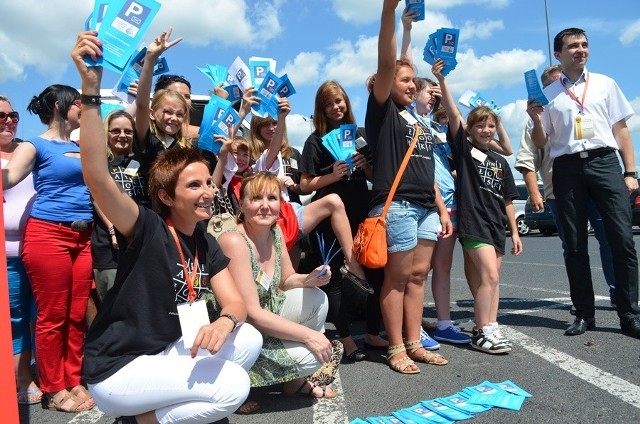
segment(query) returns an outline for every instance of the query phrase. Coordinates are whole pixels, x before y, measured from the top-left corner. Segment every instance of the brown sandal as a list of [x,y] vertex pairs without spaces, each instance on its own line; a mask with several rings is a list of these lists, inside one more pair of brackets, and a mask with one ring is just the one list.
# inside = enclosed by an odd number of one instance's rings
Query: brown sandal
[[[76,396],[70,392],[66,392],[68,393],[59,401],[54,400],[53,396],[48,395],[48,401],[42,404],[44,409],[70,413],[74,413],[86,411],[93,409],[95,405],[92,405],[88,407],[81,407],[88,399],[80,399]],[[74,401],[73,402],[68,409],[62,407],[70,400]]]
[[410,357],[406,356],[395,361],[392,361],[391,358],[399,353],[406,352],[405,346],[402,344],[397,345],[389,345],[387,352],[387,363],[389,367],[393,370],[402,374],[416,374],[420,373],[420,369],[411,370],[409,368],[416,365]]
[[[420,340],[409,342],[405,341],[404,345],[407,351],[408,351],[408,355],[412,360],[425,363],[430,365],[434,365],[441,366],[448,364],[448,360],[441,355],[437,353],[431,352],[424,349]],[[420,350],[418,349],[423,349],[425,353],[421,356],[418,357],[410,355]]]
[[84,402],[88,402],[89,403],[93,406],[95,406],[95,402],[92,395],[91,394],[84,386],[80,385],[79,385],[68,391],[71,393],[79,399]]

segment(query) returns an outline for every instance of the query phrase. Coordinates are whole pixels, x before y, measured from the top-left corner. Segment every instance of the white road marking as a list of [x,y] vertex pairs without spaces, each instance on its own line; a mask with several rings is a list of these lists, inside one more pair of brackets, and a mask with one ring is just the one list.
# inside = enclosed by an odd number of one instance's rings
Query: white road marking
[[346,408],[346,404],[338,367],[338,372],[336,372],[335,379],[331,386],[333,390],[338,394],[334,399],[322,399],[315,402],[313,406],[313,424],[328,424],[349,423],[348,414]]
[[95,423],[99,422],[105,415],[102,411],[99,410],[97,406],[92,409],[93,410],[85,411],[81,412],[75,415],[72,419],[68,421],[68,424],[76,424]]
[[562,352],[540,343],[534,339],[508,326],[501,326],[501,330],[505,336],[509,338],[512,342],[517,343],[530,352],[535,354],[561,369],[605,391],[627,403],[635,407],[640,409],[640,387],[577,358],[575,358]]

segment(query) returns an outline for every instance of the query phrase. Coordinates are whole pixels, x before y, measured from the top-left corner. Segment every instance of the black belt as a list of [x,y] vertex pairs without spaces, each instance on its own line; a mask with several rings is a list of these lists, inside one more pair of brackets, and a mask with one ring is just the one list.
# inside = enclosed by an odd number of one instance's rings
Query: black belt
[[604,156],[610,153],[615,151],[616,149],[608,147],[593,149],[575,153],[562,155],[556,158],[555,160],[580,160],[594,158]]
[[85,231],[91,228],[92,222],[83,220],[65,221],[55,221],[43,219],[38,218],[39,220],[53,224],[63,226],[71,229],[78,232]]

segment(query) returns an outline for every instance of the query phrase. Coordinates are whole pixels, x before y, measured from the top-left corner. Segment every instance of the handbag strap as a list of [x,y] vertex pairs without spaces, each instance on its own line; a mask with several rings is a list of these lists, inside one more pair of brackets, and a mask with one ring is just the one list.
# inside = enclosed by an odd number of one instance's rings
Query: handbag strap
[[381,219],[385,219],[389,208],[396,190],[408,163],[408,162],[417,142],[419,135],[420,126],[415,122],[414,127],[415,131],[413,136],[412,141],[407,151],[399,168],[391,188],[389,192],[381,215]]

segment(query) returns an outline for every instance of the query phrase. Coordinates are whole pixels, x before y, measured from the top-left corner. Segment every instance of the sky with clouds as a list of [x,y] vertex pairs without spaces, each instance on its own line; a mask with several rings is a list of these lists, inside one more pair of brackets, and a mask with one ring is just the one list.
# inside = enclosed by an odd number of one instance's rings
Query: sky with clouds
[[[290,142],[300,149],[311,129],[308,118],[312,113],[316,89],[324,80],[335,79],[345,87],[351,99],[358,122],[363,124],[367,97],[364,80],[376,69],[377,38],[382,0],[159,0],[162,6],[145,38],[150,40],[168,27],[173,27],[174,36],[185,40],[165,54],[171,72],[183,75],[192,82],[193,94],[207,94],[213,84],[195,68],[207,64],[229,66],[238,55],[246,62],[250,56],[272,57],[277,61],[276,74],[287,73],[297,92],[291,99],[293,110],[287,122]],[[427,9],[425,21],[415,23],[412,32],[414,57],[419,75],[430,77],[430,65],[422,61],[422,50],[429,34],[442,27],[459,27],[458,67],[447,77],[456,97],[467,89],[479,91],[502,107],[502,118],[516,150],[525,120],[526,93],[523,77],[525,71],[535,69],[540,73],[549,62],[545,0],[426,0]],[[21,115],[19,137],[27,138],[44,132],[42,124],[25,111],[29,100],[51,83],[61,83],[78,87],[79,80],[69,57],[70,50],[93,6],[93,0],[22,0],[3,4],[0,16],[0,93],[8,96]],[[613,7],[603,7],[602,1],[584,0],[578,4],[561,0],[547,0],[551,38],[565,27],[580,27],[587,31],[591,49],[588,69],[614,77],[636,111],[640,114],[640,85],[637,81],[638,55],[640,44],[640,11],[635,0],[618,0]],[[636,115],[629,121],[636,152],[636,161],[640,164],[640,117]],[[103,88],[113,88],[118,76],[106,71]],[[399,42],[401,32],[400,5],[397,9]]]

